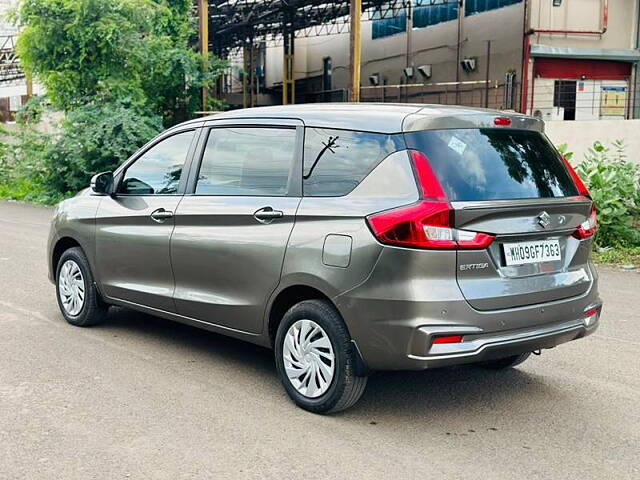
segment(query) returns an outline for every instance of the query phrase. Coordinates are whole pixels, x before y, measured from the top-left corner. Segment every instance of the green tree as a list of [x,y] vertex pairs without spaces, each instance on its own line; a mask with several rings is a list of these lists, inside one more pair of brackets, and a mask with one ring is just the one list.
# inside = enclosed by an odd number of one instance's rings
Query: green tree
[[79,106],[104,101],[119,102],[141,111],[162,115],[165,125],[170,125],[191,117],[200,106],[200,89],[211,85],[227,65],[213,56],[205,58],[193,49],[192,40],[195,34],[191,2],[187,0],[23,0],[18,7],[16,18],[22,29],[17,48],[25,69],[45,85],[53,107],[67,112]]
[[[210,86],[226,67],[226,63],[212,56],[205,58],[194,49],[195,19],[192,0],[21,0],[14,14],[14,20],[22,28],[17,47],[24,69],[47,88],[47,98],[35,97],[20,113],[21,130],[8,143],[0,143],[0,197],[54,201],[87,186],[91,175],[101,171],[112,170],[163,128],[190,118],[200,106],[201,88]],[[58,132],[53,135],[38,132],[34,127],[49,104],[51,108],[66,113]]]

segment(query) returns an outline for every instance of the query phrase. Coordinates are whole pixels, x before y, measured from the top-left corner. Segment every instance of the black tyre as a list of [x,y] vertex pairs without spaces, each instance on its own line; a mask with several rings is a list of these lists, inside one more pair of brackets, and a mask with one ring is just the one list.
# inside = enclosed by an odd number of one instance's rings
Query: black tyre
[[277,369],[284,387],[291,399],[299,406],[306,410],[316,413],[332,413],[349,408],[361,397],[366,387],[367,377],[356,375],[357,361],[357,353],[342,318],[333,305],[324,300],[309,300],[298,303],[286,312],[278,328],[275,343],[275,356]]
[[495,360],[484,362],[479,364],[485,368],[500,370],[498,369],[504,369],[514,367],[522,363],[530,357],[531,353],[529,352],[521,354],[507,357]]
[[84,327],[97,324],[104,320],[108,310],[108,306],[102,300],[96,289],[93,277],[86,257],[81,248],[75,247],[67,250],[62,254],[56,268],[56,295],[60,309],[67,322],[73,325]]

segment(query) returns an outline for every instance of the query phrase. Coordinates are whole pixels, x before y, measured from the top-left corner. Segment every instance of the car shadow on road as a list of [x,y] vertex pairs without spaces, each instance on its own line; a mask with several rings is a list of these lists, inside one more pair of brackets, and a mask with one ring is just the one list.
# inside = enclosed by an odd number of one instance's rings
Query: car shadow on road
[[[464,412],[486,413],[493,415],[511,412],[521,404],[533,405],[538,400],[542,404],[564,394],[545,382],[540,376],[527,371],[526,364],[517,368],[496,371],[470,365],[415,372],[385,372],[375,373],[370,377],[364,396],[352,409],[339,415],[345,419],[363,416],[381,418],[387,415],[396,417],[407,416],[417,419],[421,414],[431,418]],[[160,318],[121,308],[113,308],[106,323],[97,328],[113,335],[157,345],[164,350],[175,350],[178,359],[185,357],[185,362],[196,361],[205,369],[219,367],[221,363],[252,377],[252,384],[265,387],[284,398],[284,391],[279,388],[272,352],[265,348],[218,334]]]
[[416,418],[422,415],[443,417],[460,416],[462,412],[489,413],[493,415],[502,413],[507,414],[526,404],[530,408],[536,401],[547,402],[554,397],[562,394],[549,386],[537,375],[527,372],[525,366],[497,371],[471,365],[464,365],[417,372],[381,372],[370,377],[365,394],[357,406],[355,410],[369,411],[381,415],[389,414],[410,416]]
[[222,361],[233,364],[238,368],[251,370],[264,375],[275,375],[275,368],[272,352],[268,349],[243,341],[205,330],[125,308],[112,307],[106,322],[95,328],[103,329],[115,335],[119,333],[129,336],[135,335],[137,340],[161,346],[164,349],[173,349],[190,359],[197,357],[202,361]]

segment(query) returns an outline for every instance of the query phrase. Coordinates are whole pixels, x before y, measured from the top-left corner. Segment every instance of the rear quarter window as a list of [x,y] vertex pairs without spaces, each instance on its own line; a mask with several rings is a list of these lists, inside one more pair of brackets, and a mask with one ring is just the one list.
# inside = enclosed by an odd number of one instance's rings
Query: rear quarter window
[[559,154],[542,133],[533,131],[491,128],[487,129],[456,129],[413,132],[405,134],[407,147],[424,153],[451,201],[472,201],[562,197],[579,195],[576,187]]
[[315,128],[307,127],[305,131],[304,152],[303,191],[305,196],[328,197],[342,196],[351,192],[385,157],[394,152],[404,148],[404,140],[400,134],[394,135],[344,130]]

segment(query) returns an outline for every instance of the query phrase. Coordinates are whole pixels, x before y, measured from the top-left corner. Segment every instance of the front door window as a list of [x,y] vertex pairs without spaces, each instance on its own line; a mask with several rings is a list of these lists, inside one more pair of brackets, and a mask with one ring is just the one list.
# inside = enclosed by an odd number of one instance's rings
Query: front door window
[[167,138],[156,144],[140,156],[132,165],[128,167],[118,190],[119,194],[136,195],[171,195],[177,193],[182,171],[193,136],[195,131],[185,131]]

